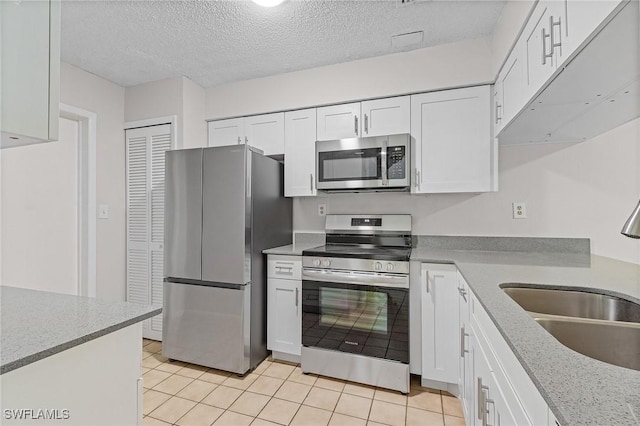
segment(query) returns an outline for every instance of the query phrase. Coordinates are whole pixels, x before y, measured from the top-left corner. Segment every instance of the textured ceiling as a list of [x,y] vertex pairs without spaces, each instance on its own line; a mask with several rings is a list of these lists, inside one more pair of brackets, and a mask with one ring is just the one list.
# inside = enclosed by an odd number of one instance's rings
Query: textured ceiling
[[[329,1],[325,0],[305,1],[290,0],[275,8],[264,8],[247,1],[129,1],[78,1],[62,0],[62,60],[124,86],[128,86],[172,77],[187,76],[205,88],[225,83],[321,66],[490,35],[505,1],[420,1],[400,7],[396,1]],[[391,48],[391,36],[415,31],[424,31],[423,43],[403,48]]]

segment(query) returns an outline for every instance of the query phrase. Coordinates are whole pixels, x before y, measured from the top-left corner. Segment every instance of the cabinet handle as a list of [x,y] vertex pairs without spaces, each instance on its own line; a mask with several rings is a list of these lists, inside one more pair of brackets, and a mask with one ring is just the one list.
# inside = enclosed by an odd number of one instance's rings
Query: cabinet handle
[[364,119],[365,133],[369,134],[368,133],[368,115],[366,114],[364,115]]
[[354,115],[354,130],[356,137],[358,134],[358,117]]
[[[488,418],[489,412],[488,404],[490,404],[494,405],[494,410],[495,408],[495,402],[494,400],[487,397],[488,398],[485,398],[486,411],[485,418],[486,418]],[[495,426],[492,424],[488,423],[488,420],[486,419],[485,420],[484,424],[487,426]],[[487,391],[488,393],[488,387],[485,387]]]
[[426,285],[426,293],[428,293],[430,292],[430,288],[429,285],[430,279],[428,274],[426,274],[425,287]]
[[497,123],[502,120],[502,118],[499,113],[499,112],[502,108],[502,104],[501,106],[497,101],[495,104],[495,124],[499,124]]
[[469,352],[465,347],[465,336],[467,337],[470,335],[467,333],[465,333],[465,329],[464,325],[461,329],[460,338],[460,357],[464,357],[464,354]]
[[542,65],[546,65],[546,62],[547,58],[551,59],[553,55],[553,51],[551,49],[551,53],[547,53],[546,48],[546,40],[547,38],[551,39],[551,34],[546,34],[546,29],[542,27],[541,31],[542,35],[541,37],[542,45]]
[[420,190],[420,172],[416,167],[415,172],[415,183],[416,189]]
[[[550,55],[552,55],[556,47],[560,49],[560,55],[562,55],[562,51],[561,49],[562,45],[561,36],[562,31],[561,24],[561,17],[558,17],[558,21],[556,22],[553,21],[553,16],[550,16]],[[554,27],[558,26],[558,34],[560,41],[558,42],[555,41],[554,32]]]
[[241,144],[241,138],[239,135],[237,140],[239,141],[236,143]]
[[483,425],[484,426],[486,425],[485,420],[486,422],[485,416],[486,412],[483,388],[486,386],[483,386],[481,377],[477,377],[477,418],[481,420]]
[[460,296],[465,300],[465,302],[467,301],[466,297],[467,291],[462,288],[458,288]]
[[308,176],[310,176],[310,191],[313,192],[314,188],[313,179],[313,175],[312,173]]
[[295,290],[295,306],[298,307],[299,303],[299,291],[297,287]]
[[245,143],[246,144],[248,144],[248,137],[246,136],[244,137]]

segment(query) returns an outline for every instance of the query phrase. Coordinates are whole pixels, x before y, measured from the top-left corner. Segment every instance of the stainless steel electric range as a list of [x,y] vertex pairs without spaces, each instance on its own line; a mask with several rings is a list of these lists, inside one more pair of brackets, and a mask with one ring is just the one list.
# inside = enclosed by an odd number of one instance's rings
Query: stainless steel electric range
[[409,260],[411,249],[411,215],[327,215],[326,220],[326,245],[303,251],[302,292],[302,340],[301,367],[303,372],[319,374],[401,391],[407,393],[409,388]]

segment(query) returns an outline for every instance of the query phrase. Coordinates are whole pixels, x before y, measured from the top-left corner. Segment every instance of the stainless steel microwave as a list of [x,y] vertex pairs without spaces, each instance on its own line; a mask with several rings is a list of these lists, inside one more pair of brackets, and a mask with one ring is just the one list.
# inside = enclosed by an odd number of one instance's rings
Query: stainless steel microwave
[[354,138],[326,141],[316,141],[316,181],[317,189],[328,191],[351,190],[408,190],[410,186],[410,134],[398,134],[385,136],[358,138]]

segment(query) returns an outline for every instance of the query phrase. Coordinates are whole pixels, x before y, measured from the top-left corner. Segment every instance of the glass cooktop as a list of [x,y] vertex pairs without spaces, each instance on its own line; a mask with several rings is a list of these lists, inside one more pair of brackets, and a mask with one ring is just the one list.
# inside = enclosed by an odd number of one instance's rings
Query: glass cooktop
[[329,244],[322,246],[302,251],[302,256],[316,256],[331,257],[354,258],[371,259],[393,261],[409,261],[411,248],[397,247],[363,246],[357,245]]

